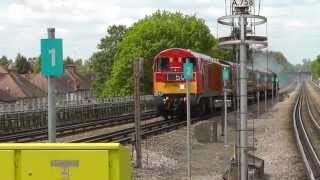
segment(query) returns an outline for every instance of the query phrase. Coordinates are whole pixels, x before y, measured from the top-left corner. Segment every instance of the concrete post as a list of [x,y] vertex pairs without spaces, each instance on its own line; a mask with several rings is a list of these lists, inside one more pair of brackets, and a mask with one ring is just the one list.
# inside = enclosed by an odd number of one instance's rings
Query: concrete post
[[240,170],[240,174],[241,180],[247,180],[248,178],[248,174],[247,176],[248,171],[247,152],[248,141],[247,130],[247,68],[246,64],[247,58],[247,48],[245,40],[246,40],[246,19],[244,16],[240,16],[240,31],[241,35],[240,54],[240,93],[241,97],[240,104],[240,145],[240,166],[241,166]]

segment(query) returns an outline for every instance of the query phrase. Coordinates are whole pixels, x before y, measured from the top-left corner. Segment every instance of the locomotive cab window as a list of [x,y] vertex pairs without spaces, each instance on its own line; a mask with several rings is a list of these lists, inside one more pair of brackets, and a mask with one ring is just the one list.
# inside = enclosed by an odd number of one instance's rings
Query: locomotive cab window
[[164,71],[169,70],[169,58],[158,58],[156,62],[156,71]]
[[189,60],[189,62],[193,64],[193,71],[196,71],[197,63],[195,58],[183,58],[182,61],[182,66],[185,62],[186,63],[187,60]]

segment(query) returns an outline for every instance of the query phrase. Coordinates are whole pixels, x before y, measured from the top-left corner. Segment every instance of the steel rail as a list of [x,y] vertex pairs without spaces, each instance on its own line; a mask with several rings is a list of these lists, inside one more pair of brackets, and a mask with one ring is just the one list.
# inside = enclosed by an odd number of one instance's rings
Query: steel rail
[[[103,128],[108,127],[125,124],[134,122],[133,121],[133,114],[130,114],[121,116],[117,117],[114,117],[106,119],[93,121],[67,125],[58,127],[57,130],[57,135],[58,137],[62,137],[86,131]],[[15,134],[11,134],[3,136],[0,136],[0,142],[6,142],[10,141],[21,142],[27,142],[43,140],[47,139],[48,135],[47,134],[47,129],[43,128],[35,130],[30,130]],[[158,113],[155,111],[150,111],[143,114],[143,120],[147,120],[158,116]]]
[[316,176],[318,171],[319,171],[320,165],[319,158],[316,153],[309,137],[305,127],[303,121],[301,114],[302,108],[302,104],[304,96],[302,86],[300,90],[299,89],[299,94],[296,101],[293,112],[293,120],[294,132],[296,139],[298,148],[301,154],[305,167],[309,179],[314,180],[320,178]]
[[[124,144],[134,142],[133,136],[135,129],[132,127],[129,128],[123,129],[109,133],[80,139],[71,141],[71,143],[77,143],[84,142],[88,143],[97,142],[119,142]],[[142,137],[143,139],[147,138],[147,137],[177,129],[181,127],[186,126],[187,121],[182,121],[178,119],[175,118],[175,119],[159,121],[147,124],[142,126],[142,132],[143,130]],[[192,119],[192,123],[194,123],[208,118],[212,116],[213,115],[208,115],[201,117]]]

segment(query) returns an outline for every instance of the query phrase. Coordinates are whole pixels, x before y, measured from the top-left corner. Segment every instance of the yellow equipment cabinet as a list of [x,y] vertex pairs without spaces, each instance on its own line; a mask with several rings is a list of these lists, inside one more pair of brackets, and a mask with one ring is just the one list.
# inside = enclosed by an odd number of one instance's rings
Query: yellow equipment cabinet
[[0,180],[131,180],[131,162],[129,150],[117,143],[103,144],[41,144],[37,143],[23,144],[0,144]]

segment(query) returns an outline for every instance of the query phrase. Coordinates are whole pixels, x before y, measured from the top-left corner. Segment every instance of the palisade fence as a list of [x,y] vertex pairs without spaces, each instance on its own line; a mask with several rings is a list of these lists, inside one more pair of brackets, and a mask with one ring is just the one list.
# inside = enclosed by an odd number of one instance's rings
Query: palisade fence
[[[129,114],[133,114],[134,110],[134,101],[133,96],[119,97],[98,98],[91,96],[83,96],[69,94],[65,95],[61,95],[57,96],[57,126],[63,126],[65,125],[81,123],[93,121],[97,121]],[[33,129],[46,128],[47,126],[47,98],[37,98],[23,99],[13,103],[0,104],[0,134],[7,133],[16,132]],[[141,108],[142,112],[155,111],[154,100],[153,95],[145,95],[141,97]]]

